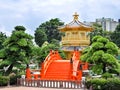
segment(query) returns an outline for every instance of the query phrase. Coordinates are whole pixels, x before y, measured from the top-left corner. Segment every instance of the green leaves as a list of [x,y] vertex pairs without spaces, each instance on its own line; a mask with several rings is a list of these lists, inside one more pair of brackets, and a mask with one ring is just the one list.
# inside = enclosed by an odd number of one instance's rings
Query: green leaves
[[100,50],[95,52],[94,52],[91,58],[94,62],[98,62],[99,60],[103,60],[101,59],[104,53],[102,50]]
[[0,49],[4,48],[3,43],[7,38],[7,37],[4,33],[0,32]]
[[20,48],[16,45],[14,45],[10,47],[10,51],[18,51],[19,49]]
[[104,44],[108,43],[110,41],[106,38],[101,37],[97,39],[97,42],[100,42]]
[[108,42],[105,46],[106,50],[107,48],[107,53],[114,55],[117,55],[118,53],[118,47],[112,42]]
[[38,28],[35,32],[35,41],[38,46],[42,46],[42,45],[46,40],[47,42],[47,36],[45,32],[41,29]]
[[0,59],[5,58],[6,57],[6,53],[5,49],[1,49],[0,52]]
[[26,30],[24,26],[16,26],[15,29],[17,31],[25,31]]
[[115,43],[119,48],[120,46],[120,24],[118,24],[114,32],[111,33],[110,37],[111,41]]
[[21,38],[23,39],[18,40],[17,44],[20,46],[27,46],[27,40],[25,38]]
[[95,42],[97,42],[98,39],[102,37],[102,36],[99,35],[92,38],[92,43]]
[[25,28],[22,26],[16,26],[14,32],[13,30],[12,35],[8,38],[6,40],[3,45],[4,45],[4,49],[2,50],[0,50],[0,58],[4,59],[2,60],[2,64],[6,64],[10,65],[10,64],[14,66],[9,69],[8,67],[8,72],[9,74],[13,67],[15,67],[17,64],[17,67],[19,63],[20,65],[25,64],[29,64],[29,61],[31,57],[32,53],[33,42],[32,41],[32,36],[26,33],[25,32]]
[[95,50],[98,50],[104,48],[104,44],[100,42],[95,42],[92,44],[92,48]]
[[106,53],[105,53],[102,58],[103,58],[104,61],[106,61],[107,65],[117,65],[117,61],[116,63],[117,59],[115,57],[110,54]]
[[118,53],[118,48],[114,43],[109,41],[108,39],[101,36],[96,36],[92,39],[93,43],[88,48],[84,49],[83,53],[82,53],[83,55],[81,56],[81,60],[85,62],[88,62],[95,65],[90,68],[96,73],[104,73],[108,70],[106,70],[107,67],[109,72],[111,69],[118,70],[119,67],[117,59],[115,57]]
[[61,26],[65,24],[62,22],[57,18],[54,19],[52,19],[43,23],[36,29],[35,34],[35,41],[38,46],[41,46],[45,41],[49,41],[47,42],[51,43],[53,39],[60,40],[61,40],[62,33],[58,30],[58,26]]
[[97,74],[101,74],[102,73],[102,69],[103,67],[102,63],[96,63],[98,64],[91,67],[92,71],[96,73]]

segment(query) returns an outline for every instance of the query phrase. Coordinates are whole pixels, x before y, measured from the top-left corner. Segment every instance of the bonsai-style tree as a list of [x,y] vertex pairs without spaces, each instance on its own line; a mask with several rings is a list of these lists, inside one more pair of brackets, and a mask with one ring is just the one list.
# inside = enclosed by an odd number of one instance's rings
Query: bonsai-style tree
[[25,32],[26,29],[22,26],[16,26],[14,31],[13,31],[11,36],[8,38],[6,40],[3,44],[5,48],[1,50],[0,51],[0,58],[2,59],[2,63],[1,61],[0,66],[7,67],[6,71],[6,75],[10,74],[13,68],[14,67],[18,68],[22,67],[20,66],[24,64],[28,65],[29,63],[29,61],[31,56],[33,44],[32,41],[33,37],[30,35],[26,33]]
[[89,64],[93,64],[93,66],[91,68],[94,73],[100,74],[113,71],[114,69],[114,71],[118,70],[119,65],[118,61],[115,57],[118,53],[118,47],[114,43],[109,41],[108,39],[101,36],[96,36],[92,38],[92,42],[91,46],[87,47],[89,48],[84,49],[82,53],[81,60],[85,62],[89,62]]

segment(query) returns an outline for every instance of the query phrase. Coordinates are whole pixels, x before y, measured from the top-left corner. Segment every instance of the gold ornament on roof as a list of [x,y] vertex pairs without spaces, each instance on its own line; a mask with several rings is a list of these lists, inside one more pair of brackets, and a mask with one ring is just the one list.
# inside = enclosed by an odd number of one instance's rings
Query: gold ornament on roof
[[73,14],[74,20],[78,20],[79,15],[77,13],[76,11],[74,15]]

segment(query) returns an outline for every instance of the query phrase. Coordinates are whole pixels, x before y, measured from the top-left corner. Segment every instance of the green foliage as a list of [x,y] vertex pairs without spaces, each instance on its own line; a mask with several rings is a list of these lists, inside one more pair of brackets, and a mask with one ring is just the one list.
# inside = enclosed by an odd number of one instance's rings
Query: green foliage
[[115,30],[116,32],[120,32],[120,24],[118,24]]
[[[58,19],[59,18],[54,18],[56,19],[52,19],[43,23],[36,29],[35,34],[35,41],[38,46],[41,46],[46,40],[50,43],[51,43],[52,39],[61,40],[62,33],[58,30],[58,26],[61,26],[65,24]],[[46,38],[47,35],[47,39]]]
[[92,48],[95,50],[98,50],[103,48],[104,46],[104,44],[99,42],[95,42],[92,44]]
[[47,42],[47,36],[45,32],[39,28],[37,28],[37,30],[35,32],[35,41],[38,46],[41,46],[46,40]]
[[53,39],[51,40],[51,44],[53,44],[57,46],[60,46],[59,40]]
[[116,63],[118,63],[115,57],[110,54],[106,53],[104,54],[103,54],[102,58],[105,62],[106,60],[106,63],[115,68],[115,66],[116,68],[118,64]]
[[0,32],[0,49],[3,49],[4,48],[3,43],[7,38],[7,37],[4,33]]
[[16,25],[15,30],[20,31],[25,31],[26,30],[24,26],[17,26]]
[[101,50],[94,52],[91,58],[94,62],[98,62],[100,59],[101,61],[102,55],[105,53]]
[[107,72],[103,74],[102,77],[103,78],[107,79],[108,78],[113,78],[113,75]]
[[91,32],[90,33],[90,39],[92,42],[92,38],[95,36],[99,35],[104,36],[104,32],[101,25],[96,23],[94,23],[92,27],[93,27],[93,31]]
[[120,24],[118,24],[114,32],[111,33],[110,37],[111,41],[115,43],[119,48],[120,46]]
[[48,45],[43,45],[41,48],[40,60],[42,60],[43,61],[49,53],[51,49],[52,50],[56,50],[60,47],[58,47],[53,44],[46,44]]
[[18,51],[19,49],[20,48],[16,45],[10,47],[10,51]]
[[1,49],[0,52],[0,59],[5,58],[6,54],[6,53],[5,49]]
[[7,85],[9,81],[9,77],[5,76],[0,76],[0,86],[6,86]]
[[118,60],[114,57],[118,54],[118,48],[114,43],[109,41],[108,39],[101,36],[96,36],[94,37],[93,37],[91,46],[90,46],[84,50],[83,51],[81,58],[82,61],[92,63],[90,64],[95,64],[90,68],[94,71],[93,72],[98,74],[105,73],[107,71],[106,68],[107,66],[108,70],[109,71],[110,71],[114,69],[115,71],[115,69],[118,70],[119,66]]
[[17,42],[19,46],[27,46],[27,40],[24,38],[21,39]]
[[41,61],[40,56],[41,58],[41,47],[35,46],[32,48],[32,62],[38,63],[38,65]]
[[105,46],[106,50],[107,48],[107,53],[114,55],[118,55],[118,47],[112,42],[108,42]]
[[5,39],[7,40],[3,43],[4,47],[5,48],[0,51],[0,58],[3,59],[0,67],[4,65],[6,66],[10,65],[10,66],[6,72],[6,74],[9,74],[12,70],[13,67],[19,68],[21,66],[19,65],[25,64],[29,64],[29,60],[31,59],[32,51],[33,44],[32,41],[33,37],[30,35],[26,33],[25,32],[25,28],[22,26],[16,26],[14,31],[13,31],[11,36],[9,38]]
[[97,42],[98,39],[103,37],[99,35],[96,36],[92,38],[92,43],[95,42]]
[[110,41],[106,38],[100,37],[102,38],[98,38],[97,41],[97,42],[101,42],[101,43],[105,44],[109,42]]
[[[87,79],[86,84],[86,85],[88,89],[92,86],[92,90],[119,90],[120,86],[120,79],[118,78],[110,78],[106,79],[102,78],[96,78],[92,79]],[[107,75],[109,76],[108,73]]]
[[86,54],[88,51],[89,53],[90,47],[87,47],[83,50],[82,54]]
[[21,74],[17,74],[19,75],[11,75],[10,78],[10,85],[17,85],[17,78],[21,78]]
[[92,85],[92,90],[103,90],[102,87],[103,86],[107,83],[106,79],[100,78],[102,79],[98,78],[94,78],[96,79],[88,79],[86,80],[86,84],[87,88],[90,88]]
[[41,53],[39,57],[39,60],[43,61],[49,53],[51,49],[52,50],[58,50],[58,51],[63,59],[64,57],[65,59],[65,55],[64,52],[60,50],[60,47],[55,45],[56,44],[49,44],[48,42],[47,46],[45,43],[41,48],[40,54]]

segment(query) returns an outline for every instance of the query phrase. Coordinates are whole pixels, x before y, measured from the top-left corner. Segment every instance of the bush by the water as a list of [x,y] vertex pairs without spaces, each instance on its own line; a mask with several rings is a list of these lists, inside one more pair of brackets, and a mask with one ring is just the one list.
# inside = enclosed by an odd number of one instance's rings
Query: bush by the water
[[7,85],[9,81],[9,77],[5,76],[0,76],[0,86],[6,86]]
[[107,78],[109,79],[101,78],[95,78],[93,79],[88,79],[86,80],[86,84],[87,88],[93,87],[92,88],[92,90],[119,90],[120,88],[120,79],[118,78]]

